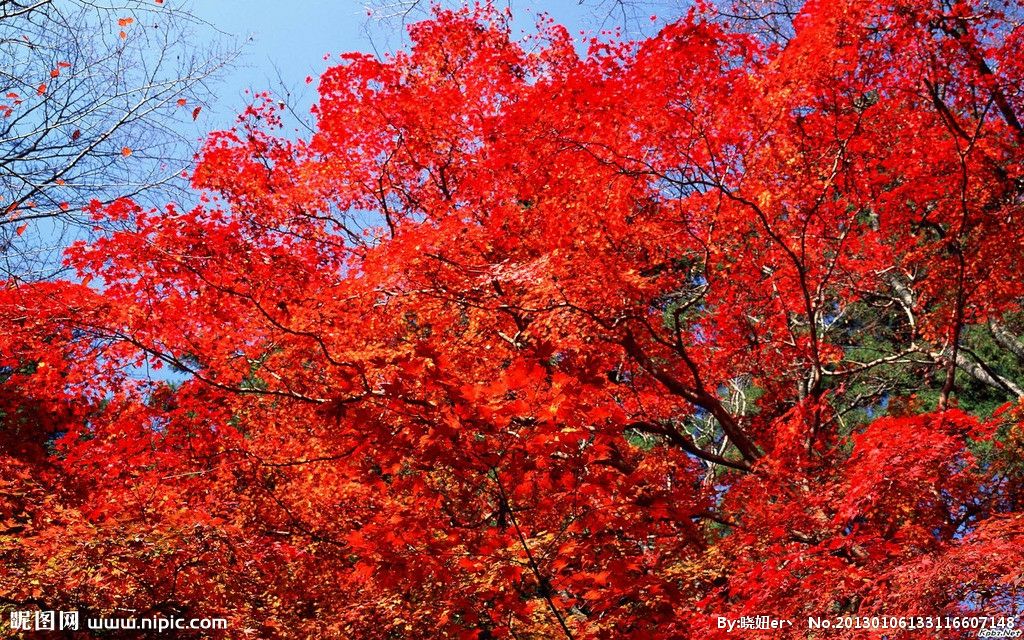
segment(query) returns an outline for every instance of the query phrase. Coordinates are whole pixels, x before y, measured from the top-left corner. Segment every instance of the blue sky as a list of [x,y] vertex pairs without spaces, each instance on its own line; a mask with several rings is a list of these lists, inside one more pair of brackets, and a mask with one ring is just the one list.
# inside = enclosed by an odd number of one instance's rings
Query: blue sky
[[230,70],[218,85],[206,120],[209,127],[218,128],[230,126],[234,117],[246,104],[245,90],[276,89],[280,87],[279,76],[289,89],[302,90],[306,75],[316,76],[325,69],[324,54],[355,50],[371,51],[371,42],[366,30],[367,20],[366,11],[359,0],[298,0],[291,2],[260,0],[245,1],[194,0],[191,12],[226,34],[241,46],[242,54],[236,66]]
[[[235,115],[245,107],[245,89],[261,90],[281,88],[281,80],[306,108],[314,96],[303,80],[308,76],[317,77],[327,66],[322,56],[352,51],[383,52],[393,50],[404,42],[404,31],[398,18],[389,19],[383,6],[398,4],[402,0],[369,0],[377,9],[373,18],[367,15],[367,0],[248,0],[192,0],[191,12],[242,44],[243,54],[238,64],[217,87],[215,96],[201,121],[209,130],[230,127]],[[510,0],[518,29],[529,30],[539,12],[546,12],[575,33],[592,30],[622,22],[623,15],[610,15],[607,0],[587,0],[582,4],[577,0]],[[423,15],[422,11],[408,16],[412,22]],[[647,20],[645,16],[631,16],[638,21]],[[641,0],[636,6],[648,4]]]

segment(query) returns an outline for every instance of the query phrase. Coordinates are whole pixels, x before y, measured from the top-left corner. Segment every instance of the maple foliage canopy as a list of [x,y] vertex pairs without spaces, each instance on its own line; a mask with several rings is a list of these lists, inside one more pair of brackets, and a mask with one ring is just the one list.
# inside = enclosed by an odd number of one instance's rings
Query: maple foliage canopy
[[[796,620],[791,637],[805,637],[807,615],[1019,615],[1024,544],[1020,338],[1015,330],[1024,284],[1023,28],[1012,2],[810,1],[795,20],[795,38],[779,45],[713,18],[702,5],[649,39],[578,42],[550,21],[525,40],[512,39],[508,16],[487,6],[446,12],[410,28],[411,47],[384,58],[350,54],[320,77],[316,132],[303,141],[285,137],[276,100],[258,100],[231,130],[211,134],[191,179],[206,201],[194,209],[147,210],[126,199],[91,213],[115,232],[71,248],[66,258],[82,280],[6,288],[0,297],[4,322],[0,486],[2,603],[224,617],[261,637],[655,638],[715,636],[715,617],[767,614]],[[174,380],[138,378],[145,367],[174,370]]]

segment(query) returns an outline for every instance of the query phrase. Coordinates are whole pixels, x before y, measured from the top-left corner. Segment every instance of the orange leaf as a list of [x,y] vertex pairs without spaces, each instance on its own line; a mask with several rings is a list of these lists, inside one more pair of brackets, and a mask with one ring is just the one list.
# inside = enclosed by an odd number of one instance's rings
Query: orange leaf
[[134,19],[130,17],[126,17],[118,19],[118,25],[121,27],[125,27],[133,23]]
[[184,106],[187,104],[187,100],[185,98],[181,98],[177,100],[178,107],[179,106]]
[[50,71],[50,76],[51,78],[55,78],[59,76],[61,74],[60,73],[59,69],[54,69]]
[[47,86],[45,83],[41,83],[37,89],[38,96],[39,95],[43,95],[47,90]]
[[120,30],[119,37],[122,39],[126,39],[127,37],[127,36],[126,32],[122,30],[121,32]]
[[131,155],[132,154],[132,150],[128,147],[123,147],[121,151],[121,155],[125,157],[127,157]]

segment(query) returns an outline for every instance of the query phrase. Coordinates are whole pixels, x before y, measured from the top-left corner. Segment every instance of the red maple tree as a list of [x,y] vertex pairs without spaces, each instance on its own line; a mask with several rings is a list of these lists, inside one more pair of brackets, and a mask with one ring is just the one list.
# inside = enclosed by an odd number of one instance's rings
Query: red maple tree
[[[580,43],[547,21],[526,41],[513,40],[506,15],[488,7],[442,12],[410,29],[411,48],[381,59],[351,54],[320,78],[316,134],[297,142],[281,134],[278,102],[257,101],[231,130],[211,135],[193,176],[204,206],[148,211],[127,200],[93,210],[97,219],[124,230],[70,248],[67,259],[83,280],[3,290],[0,491],[0,602],[49,608],[228,617],[233,631],[263,637],[658,638],[715,637],[717,616],[770,615],[795,622],[786,631],[747,631],[745,637],[808,637],[807,616],[1011,616],[1021,614],[1024,544],[1020,342],[1014,328],[1024,286],[1022,27],[1012,2],[808,2],[784,47],[718,21],[700,6],[650,39]],[[174,369],[178,382],[134,376],[141,367]],[[972,388],[999,402],[970,404]],[[875,636],[849,628],[828,637]],[[949,638],[978,630],[945,629]]]

